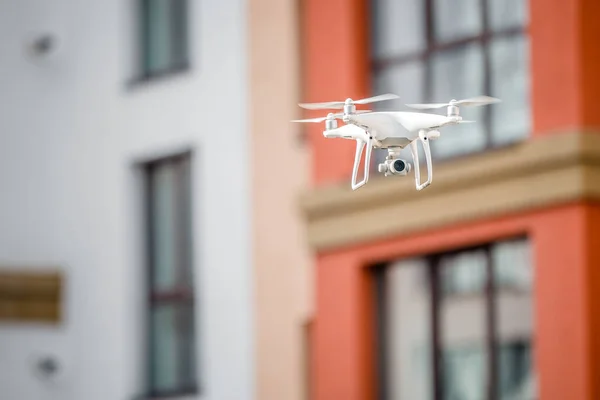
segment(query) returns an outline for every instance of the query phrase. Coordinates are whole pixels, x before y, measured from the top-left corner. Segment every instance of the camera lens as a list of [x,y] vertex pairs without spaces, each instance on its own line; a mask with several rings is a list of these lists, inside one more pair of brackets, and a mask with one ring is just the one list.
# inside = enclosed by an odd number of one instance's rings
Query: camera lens
[[400,160],[395,160],[393,166],[395,171],[396,170],[398,172],[403,172],[406,167],[406,165],[404,161]]

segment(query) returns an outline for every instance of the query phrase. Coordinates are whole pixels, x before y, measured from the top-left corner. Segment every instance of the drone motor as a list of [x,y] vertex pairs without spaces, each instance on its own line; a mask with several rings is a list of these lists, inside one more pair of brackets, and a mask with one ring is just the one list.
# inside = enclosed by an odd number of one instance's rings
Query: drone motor
[[459,108],[458,106],[453,104],[453,100],[447,108],[447,116],[450,117],[460,117],[460,113]]
[[330,113],[325,121],[325,130],[328,130],[337,129],[338,127],[337,119],[335,118],[334,114]]

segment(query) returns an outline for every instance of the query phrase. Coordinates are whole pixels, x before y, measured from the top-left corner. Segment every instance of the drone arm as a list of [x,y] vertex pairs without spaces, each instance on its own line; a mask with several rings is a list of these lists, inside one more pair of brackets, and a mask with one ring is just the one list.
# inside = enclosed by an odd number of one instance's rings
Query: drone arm
[[427,169],[427,181],[421,184],[420,174],[418,150],[417,140],[415,140],[410,143],[410,147],[413,159],[415,177],[416,187],[419,191],[427,187],[431,184],[432,180],[432,166],[431,153],[429,143],[429,141],[425,135],[419,135],[419,139],[423,145],[423,147],[426,159]]
[[[372,149],[372,139],[368,138],[365,143],[364,139],[356,138],[356,147],[355,160],[353,170],[351,188],[355,190],[361,187],[367,183],[369,176],[369,170],[370,160]],[[361,158],[365,144],[366,146],[365,164],[363,180],[357,183],[357,178],[358,172],[360,165]]]

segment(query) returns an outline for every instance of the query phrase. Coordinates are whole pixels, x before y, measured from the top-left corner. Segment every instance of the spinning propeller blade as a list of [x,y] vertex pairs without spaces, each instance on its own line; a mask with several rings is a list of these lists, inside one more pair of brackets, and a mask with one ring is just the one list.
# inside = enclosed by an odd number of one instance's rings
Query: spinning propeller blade
[[[331,114],[327,116],[307,119],[293,120],[290,122],[305,123],[317,123],[322,122],[328,119],[329,118],[333,119],[336,118],[342,118],[344,114],[342,113],[338,113],[334,114]],[[357,114],[362,114],[371,112],[371,110],[358,110],[354,113]]]
[[389,94],[384,94],[371,97],[354,101],[354,104],[362,104],[360,105],[367,104],[382,101],[397,99],[399,98],[399,96],[394,94],[388,93]]
[[442,108],[448,106],[448,104],[446,103],[431,103],[429,104],[405,104],[409,107],[416,109],[431,109]]
[[311,103],[299,103],[299,106],[303,108],[312,110],[325,109],[343,109],[345,102],[333,101],[333,102]]
[[299,106],[306,109],[316,110],[319,109],[343,109],[345,104],[358,104],[362,105],[376,102],[381,101],[390,100],[399,98],[400,97],[394,94],[388,93],[367,98],[356,100],[348,99],[345,101],[337,101],[314,103],[300,103]]
[[447,103],[411,104],[407,104],[407,106],[416,109],[433,109],[446,107],[452,105],[477,106],[481,106],[500,102],[502,100],[488,96],[477,96],[471,98],[455,101],[457,100],[453,100]]
[[328,117],[321,117],[317,118],[305,119],[296,120],[292,120],[291,122],[304,123],[317,123],[322,122],[328,119]]

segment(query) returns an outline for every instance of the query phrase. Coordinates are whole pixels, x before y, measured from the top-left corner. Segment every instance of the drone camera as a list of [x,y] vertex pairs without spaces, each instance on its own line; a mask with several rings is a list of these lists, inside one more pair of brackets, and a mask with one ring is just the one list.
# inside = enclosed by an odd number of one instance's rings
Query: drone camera
[[394,175],[406,176],[411,170],[411,164],[404,160],[400,159],[389,159],[382,163],[378,165],[378,169],[380,173],[384,173],[385,176]]
[[397,159],[391,164],[391,168],[394,173],[399,174],[408,172],[409,164],[404,161],[405,160]]

